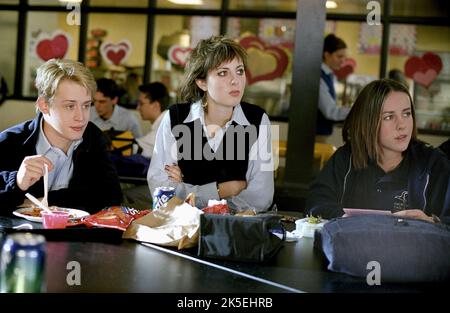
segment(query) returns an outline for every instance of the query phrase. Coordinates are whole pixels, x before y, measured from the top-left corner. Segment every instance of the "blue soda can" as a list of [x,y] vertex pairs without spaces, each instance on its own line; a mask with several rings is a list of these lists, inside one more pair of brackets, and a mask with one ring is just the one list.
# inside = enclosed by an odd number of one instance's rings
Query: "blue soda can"
[[153,195],[153,210],[157,210],[171,199],[175,194],[175,188],[173,187],[166,187],[162,186],[164,187],[157,187],[154,192]]
[[1,253],[0,270],[0,292],[5,293],[22,293],[41,292],[45,291],[45,237],[41,235],[26,233],[18,233],[7,236],[3,245]]

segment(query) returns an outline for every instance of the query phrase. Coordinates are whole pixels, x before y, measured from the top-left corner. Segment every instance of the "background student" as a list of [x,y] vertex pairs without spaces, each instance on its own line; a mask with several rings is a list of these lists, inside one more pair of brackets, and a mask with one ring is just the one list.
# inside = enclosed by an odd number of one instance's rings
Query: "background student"
[[[155,143],[157,131],[161,122],[162,118],[166,111],[169,101],[169,95],[166,87],[161,82],[155,82],[139,86],[140,93],[139,93],[137,109],[143,120],[151,121],[151,127],[149,132],[145,135],[134,140],[138,146],[137,153],[128,156],[124,156],[120,153],[111,152],[111,157],[120,176],[137,177],[146,177]],[[146,190],[145,195],[148,195],[148,187]]]
[[321,75],[319,93],[319,100],[316,127],[316,141],[323,142],[327,136],[331,135],[333,131],[333,126],[335,122],[343,121],[351,109],[347,107],[339,107],[337,104],[337,98],[335,88],[335,76],[333,72],[339,70],[342,66],[347,56],[347,45],[342,39],[330,33],[324,40],[323,55],[323,60],[321,68]]
[[339,217],[344,214],[343,208],[356,208],[386,210],[392,210],[397,215],[431,221],[440,220],[445,223],[450,223],[450,163],[442,152],[417,140],[416,122],[412,100],[406,86],[393,80],[383,79],[368,84],[359,94],[344,124],[343,133],[344,146],[339,148],[310,187],[310,193],[306,203],[307,212],[327,218]]
[[142,136],[139,122],[137,117],[133,113],[133,112],[118,105],[119,95],[119,89],[114,80],[105,78],[97,79],[97,91],[94,96],[94,106],[91,110],[91,121],[99,127],[103,131],[109,130],[112,128],[118,131],[131,131],[135,139],[136,138]]
[[75,61],[51,59],[37,69],[36,86],[38,93],[36,104],[38,113],[35,119],[14,126],[0,133],[0,202],[2,206],[0,214],[7,213],[24,202],[26,192],[41,198],[44,194],[43,176],[45,163],[49,168],[49,185],[48,204],[62,207],[81,208],[93,213],[106,206],[119,205],[123,199],[117,175],[107,153],[103,134],[89,119],[92,97],[96,91],[96,84],[91,72],[80,63]]
[[148,121],[151,123],[151,127],[148,133],[141,137],[135,139],[142,150],[141,154],[146,158],[150,159],[153,153],[158,128],[169,104],[170,99],[168,91],[164,84],[157,82],[152,83],[139,86],[139,93],[137,109],[141,116],[142,120]]
[[[156,143],[147,178],[151,192],[158,186],[175,186],[177,196],[182,198],[195,191],[198,208],[204,208],[210,199],[227,199],[231,208],[236,210],[251,209],[262,211],[268,209],[272,202],[274,187],[271,149],[270,122],[266,113],[260,107],[242,102],[246,80],[245,72],[247,56],[245,50],[231,39],[220,37],[212,37],[199,42],[191,54],[185,71],[185,75],[181,90],[181,98],[187,102],[169,107],[169,113],[164,116],[157,134]],[[237,141],[233,142],[228,135],[239,129],[246,140],[241,146]],[[187,146],[185,137],[177,130],[189,130],[183,134],[190,135]],[[253,131],[254,137],[244,133]],[[260,155],[265,151],[265,158]]]

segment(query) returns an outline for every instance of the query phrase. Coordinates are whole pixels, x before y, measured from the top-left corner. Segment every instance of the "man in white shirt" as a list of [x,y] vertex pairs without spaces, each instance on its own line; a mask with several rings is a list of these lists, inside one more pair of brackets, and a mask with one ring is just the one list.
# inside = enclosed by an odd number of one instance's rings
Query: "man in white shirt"
[[347,45],[341,38],[337,37],[333,34],[329,34],[324,40],[323,55],[323,62],[321,68],[321,74],[318,109],[316,127],[316,142],[326,142],[326,136],[330,136],[333,131],[333,127],[334,123],[344,121],[350,110],[348,107],[341,107],[337,105],[335,86],[335,78],[333,72],[340,69],[347,56]]
[[[139,153],[128,157],[121,157],[120,159],[113,157],[114,162],[120,176],[146,177],[155,144],[157,132],[162,119],[166,112],[169,102],[169,95],[166,87],[161,82],[153,82],[153,83],[141,85],[139,88],[140,93],[139,95],[137,108],[143,120],[147,120],[151,122],[151,126],[150,130],[146,135],[135,139],[139,147]],[[141,209],[147,209],[151,208],[151,196],[147,184],[122,190],[124,193],[125,205]]]
[[137,108],[143,120],[147,120],[151,122],[151,126],[150,130],[146,135],[136,139],[139,146],[142,150],[141,154],[146,158],[150,159],[152,155],[155,143],[157,130],[158,130],[162,118],[166,111],[169,101],[169,97],[167,89],[161,82],[154,82],[153,83],[142,85],[139,88],[140,93],[139,95]]
[[97,91],[94,96],[94,105],[91,109],[91,121],[99,127],[103,131],[109,130],[112,128],[118,131],[131,131],[135,139],[142,136],[139,122],[136,116],[129,110],[117,105],[119,97],[119,89],[116,83],[111,79],[102,78],[97,80]]

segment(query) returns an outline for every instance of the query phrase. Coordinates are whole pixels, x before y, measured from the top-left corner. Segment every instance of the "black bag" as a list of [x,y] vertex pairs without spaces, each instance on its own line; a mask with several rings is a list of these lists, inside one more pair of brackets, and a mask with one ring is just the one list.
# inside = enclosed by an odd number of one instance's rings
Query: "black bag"
[[315,247],[323,251],[329,262],[328,270],[340,272],[360,277],[366,277],[371,270],[367,268],[369,262],[374,261],[379,262],[381,283],[386,282],[417,282],[446,281],[450,280],[450,227],[442,224],[436,224],[414,219],[405,219],[393,216],[367,215],[334,219],[324,225],[323,230],[315,232]]
[[228,260],[251,262],[262,262],[267,260],[276,254],[281,247],[285,239],[286,233],[281,222],[279,217],[272,215],[242,216],[207,214],[202,214],[200,218],[200,234],[198,256]]

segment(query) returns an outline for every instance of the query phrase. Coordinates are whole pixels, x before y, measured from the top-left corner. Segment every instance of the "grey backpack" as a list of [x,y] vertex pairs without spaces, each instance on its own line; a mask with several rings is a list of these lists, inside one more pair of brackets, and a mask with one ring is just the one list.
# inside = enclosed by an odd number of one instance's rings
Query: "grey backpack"
[[340,272],[359,277],[367,277],[372,264],[379,264],[381,282],[427,282],[450,281],[450,227],[442,224],[436,224],[414,219],[405,219],[392,216],[374,215],[366,215],[343,218],[336,218],[325,224],[322,230],[315,233],[315,247],[322,250],[329,262],[328,269],[336,272]]

